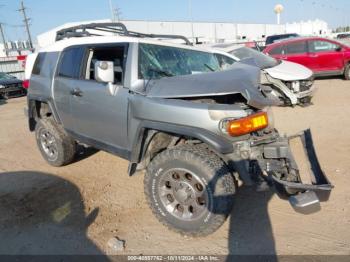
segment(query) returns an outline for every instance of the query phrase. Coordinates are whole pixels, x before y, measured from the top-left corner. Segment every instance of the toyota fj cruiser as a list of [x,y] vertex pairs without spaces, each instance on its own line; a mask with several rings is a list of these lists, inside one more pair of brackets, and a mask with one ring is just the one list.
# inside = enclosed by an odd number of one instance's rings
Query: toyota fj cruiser
[[[257,185],[257,189],[265,189],[271,185],[290,197],[291,202],[297,209],[319,202],[318,195],[328,195],[332,187],[319,166],[313,147],[310,132],[306,131],[291,138],[281,137],[274,128],[272,116],[268,108],[273,104],[259,89],[260,68],[237,62],[224,70],[230,60],[221,54],[193,47],[185,37],[162,35],[149,35],[128,31],[122,23],[82,25],[58,31],[55,44],[38,51],[32,70],[28,92],[28,114],[30,131],[35,131],[38,148],[48,163],[54,166],[68,165],[73,159],[78,144],[94,147],[114,154],[130,161],[128,172],[131,176],[138,170],[147,170],[144,179],[144,191],[151,209],[160,222],[182,234],[197,236],[208,235],[220,227],[230,213],[237,179],[241,179],[245,185]],[[301,173],[292,155],[289,141],[295,139],[301,140],[311,167],[306,171],[313,178],[309,184],[303,183]],[[185,40],[186,46],[161,40],[166,38]],[[109,36],[96,36],[99,31],[107,31],[113,34]]]

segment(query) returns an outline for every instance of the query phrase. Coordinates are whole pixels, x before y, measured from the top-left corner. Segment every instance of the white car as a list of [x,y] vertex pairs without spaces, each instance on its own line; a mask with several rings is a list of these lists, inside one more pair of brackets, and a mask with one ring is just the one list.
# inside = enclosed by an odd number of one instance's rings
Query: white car
[[266,96],[272,99],[279,99],[281,105],[309,105],[316,88],[313,84],[313,72],[304,66],[293,62],[278,60],[255,50],[247,47],[236,46],[235,44],[216,44],[209,47],[228,54],[237,61],[245,63],[253,64],[261,68],[261,85],[262,90]]

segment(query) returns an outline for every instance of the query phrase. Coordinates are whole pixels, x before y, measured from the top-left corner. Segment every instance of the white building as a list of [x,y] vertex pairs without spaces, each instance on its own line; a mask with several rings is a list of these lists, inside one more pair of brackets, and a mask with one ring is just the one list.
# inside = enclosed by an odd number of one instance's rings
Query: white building
[[0,43],[0,57],[5,57],[6,55],[5,51],[4,44]]
[[316,36],[330,36],[331,34],[331,29],[329,29],[328,24],[324,21],[317,19],[313,21],[309,20],[310,21],[303,21],[291,23],[287,23],[285,26],[285,29],[287,33],[295,33],[295,32],[302,35],[311,36],[311,35]]
[[[325,36],[331,33],[326,22],[319,20],[280,25],[274,24],[245,24],[222,22],[199,22],[161,21],[122,20],[121,22],[125,24],[128,30],[146,33],[183,35],[191,39],[192,37],[192,24],[193,26],[193,36],[202,42],[214,43],[217,42],[228,42],[251,41],[253,40],[258,41],[264,40],[266,36],[270,35],[288,33],[297,33],[303,35],[320,35]],[[96,21],[88,21],[68,23],[41,34],[37,36],[38,44],[39,47],[43,47],[52,43],[55,41],[56,32],[61,29],[81,24],[96,22],[111,22],[111,20],[100,20]]]

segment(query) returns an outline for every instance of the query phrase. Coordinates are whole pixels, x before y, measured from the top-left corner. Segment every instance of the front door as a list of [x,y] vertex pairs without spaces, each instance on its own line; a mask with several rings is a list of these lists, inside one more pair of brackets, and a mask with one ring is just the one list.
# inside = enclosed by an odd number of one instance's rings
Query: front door
[[[126,156],[127,140],[127,127],[128,99],[129,91],[123,87],[123,71],[125,63],[127,50],[127,46],[123,44],[114,44],[113,46],[93,47],[86,48],[85,57],[83,64],[82,75],[80,80],[75,82],[72,87],[71,104],[71,109],[72,115],[75,120],[74,132],[99,146],[99,145],[108,151],[116,152],[123,156]],[[111,61],[114,63],[115,81],[116,88],[112,91],[108,83],[97,82],[94,77],[94,63],[97,61]]]

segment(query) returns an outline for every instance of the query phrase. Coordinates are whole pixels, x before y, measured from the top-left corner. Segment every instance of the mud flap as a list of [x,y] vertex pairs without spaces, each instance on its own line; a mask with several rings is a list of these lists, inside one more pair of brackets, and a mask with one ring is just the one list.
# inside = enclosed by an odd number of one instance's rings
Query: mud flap
[[[316,205],[320,201],[327,201],[333,186],[330,182],[321,168],[315,150],[310,129],[308,129],[298,134],[291,136],[271,145],[264,146],[264,156],[267,158],[277,158],[279,157],[287,159],[291,168],[299,171],[299,182],[292,182],[281,179],[273,175],[271,176],[274,182],[285,188],[287,192],[294,191],[295,193],[289,199],[293,207],[297,209],[302,209],[307,207]],[[299,150],[295,151],[295,145],[297,148],[299,144]]]

